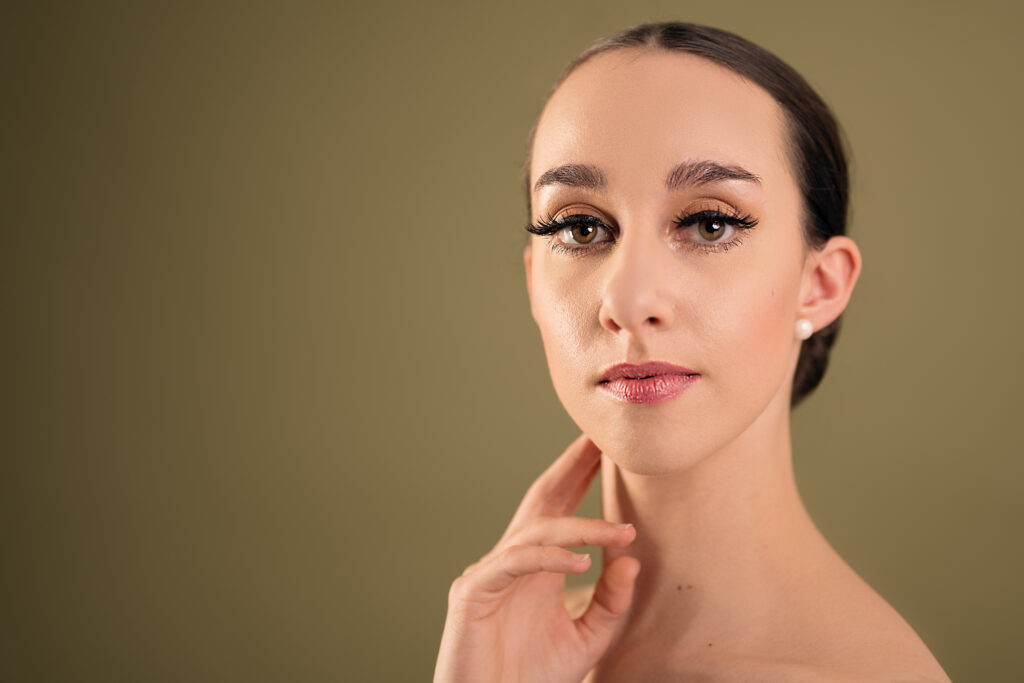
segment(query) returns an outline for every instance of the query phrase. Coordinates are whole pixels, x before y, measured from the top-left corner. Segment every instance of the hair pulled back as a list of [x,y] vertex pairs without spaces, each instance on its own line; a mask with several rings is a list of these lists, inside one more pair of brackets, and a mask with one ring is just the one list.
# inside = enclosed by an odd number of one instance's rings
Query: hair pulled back
[[[777,101],[785,115],[788,138],[787,152],[803,199],[802,232],[805,244],[811,249],[821,249],[831,236],[845,234],[849,191],[848,167],[838,124],[827,105],[800,74],[771,52],[731,32],[707,26],[678,22],[639,24],[594,43],[566,66],[550,91],[544,103],[575,69],[596,55],[618,49],[636,48],[675,51],[697,55],[727,68],[760,86]],[[840,330],[841,316],[803,341],[793,381],[790,407],[795,407],[821,383],[828,363],[829,353]],[[533,144],[537,125],[536,121],[529,133],[523,174],[528,212],[532,211],[529,176]]]

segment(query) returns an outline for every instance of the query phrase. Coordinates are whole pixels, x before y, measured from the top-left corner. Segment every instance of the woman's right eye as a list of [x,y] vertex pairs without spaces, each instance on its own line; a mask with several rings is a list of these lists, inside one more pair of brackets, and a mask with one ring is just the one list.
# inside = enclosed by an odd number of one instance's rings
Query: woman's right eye
[[594,241],[601,227],[589,224],[579,224],[564,228],[558,233],[563,243],[574,244],[587,244]]
[[[611,241],[611,230],[599,217],[588,214],[574,214],[553,220],[541,220],[534,224],[526,226],[527,231],[541,236],[551,236],[550,246],[553,251],[582,252],[592,247],[585,246],[599,244]],[[607,236],[603,238],[599,237],[602,232]]]

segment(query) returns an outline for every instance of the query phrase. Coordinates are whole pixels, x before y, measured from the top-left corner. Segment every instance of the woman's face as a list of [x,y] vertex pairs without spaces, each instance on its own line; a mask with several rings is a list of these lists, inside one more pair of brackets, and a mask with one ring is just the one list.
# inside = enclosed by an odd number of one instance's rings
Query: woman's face
[[[696,56],[664,51],[618,50],[596,56],[575,70],[553,94],[537,125],[530,170],[533,221],[559,222],[569,216],[592,216],[548,236],[533,235],[525,254],[532,314],[540,330],[555,390],[574,421],[625,470],[649,474],[678,470],[745,438],[753,445],[788,418],[790,386],[801,344],[794,331],[805,280],[806,251],[801,235],[801,195],[788,160],[782,110],[766,91],[728,70]],[[599,382],[611,365],[663,361],[688,368],[701,376],[674,399],[635,404],[615,395]]]

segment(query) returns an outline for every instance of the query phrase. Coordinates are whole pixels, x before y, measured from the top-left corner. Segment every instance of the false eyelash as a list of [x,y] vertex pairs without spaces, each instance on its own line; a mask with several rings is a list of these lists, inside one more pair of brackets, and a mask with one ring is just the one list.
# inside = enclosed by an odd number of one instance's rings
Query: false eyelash
[[706,241],[699,241],[687,242],[687,247],[707,253],[725,252],[744,243],[746,232],[757,225],[759,220],[747,214],[741,214],[730,209],[720,207],[714,210],[704,210],[686,215],[681,215],[672,220],[680,228],[692,226],[704,221],[718,221],[734,226],[734,236],[727,242]]
[[554,234],[568,227],[574,227],[580,225],[595,227],[607,227],[601,219],[595,216],[588,214],[575,214],[556,221],[541,219],[534,224],[529,224],[524,228],[530,233],[543,236]]
[[[727,252],[730,248],[740,245],[744,240],[742,233],[758,225],[758,220],[748,214],[742,214],[726,208],[720,207],[713,210],[704,210],[690,214],[677,216],[672,222],[681,228],[690,226],[703,221],[716,220],[730,224],[738,231],[729,242],[687,242],[688,248],[700,250],[706,253],[715,252]],[[550,236],[566,228],[582,225],[603,228],[611,232],[614,231],[599,218],[589,214],[573,214],[558,220],[540,219],[535,223],[528,224],[525,228],[530,233],[542,236]],[[550,247],[552,251],[578,256],[598,247],[579,246],[573,247],[552,241]]]
[[672,220],[678,227],[687,227],[703,221],[707,221],[718,220],[730,224],[739,229],[749,229],[757,226],[758,220],[747,214],[742,215],[728,211],[724,211],[720,209],[714,210],[705,210],[683,216],[681,215]]

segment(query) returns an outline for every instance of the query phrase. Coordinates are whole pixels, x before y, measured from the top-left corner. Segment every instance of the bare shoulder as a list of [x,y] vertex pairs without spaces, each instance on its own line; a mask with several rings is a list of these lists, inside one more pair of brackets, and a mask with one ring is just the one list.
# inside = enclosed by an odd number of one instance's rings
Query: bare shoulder
[[[886,668],[879,665],[868,667],[860,666],[852,667],[821,665],[808,662],[737,659],[725,665],[719,665],[697,673],[697,680],[737,682],[755,680],[766,683],[951,683],[943,671],[932,672],[913,667]],[[692,675],[694,670],[686,673]]]
[[[801,591],[801,599],[789,601],[773,612],[773,618],[761,628],[762,637],[749,640],[740,648],[683,647],[670,658],[658,644],[651,644],[651,650],[636,646],[601,674],[600,681],[636,680],[637,672],[660,660],[668,669],[642,676],[641,680],[758,681],[766,683],[950,683],[950,679],[922,639],[898,611],[857,575],[851,571],[831,575],[822,589]],[[591,601],[595,585],[568,587],[564,594],[565,607],[573,619],[581,616]],[[586,679],[587,683],[597,680],[592,671]]]
[[[584,682],[628,680],[666,681],[687,680],[736,683],[756,680],[765,683],[950,683],[950,679],[923,641],[905,619],[886,601],[865,583],[855,581],[837,586],[837,590],[779,611],[778,618],[765,629],[768,636],[740,647],[683,647],[666,661],[666,652],[653,642],[650,650],[641,645],[605,669],[599,678],[592,671]],[[582,614],[592,598],[594,585],[569,588],[565,593],[566,608],[575,619]],[[663,669],[654,673],[645,668],[660,660]]]
[[858,578],[837,584],[838,592],[818,597],[826,598],[815,611],[807,612],[805,639],[812,646],[808,651],[816,653],[810,663],[833,671],[835,675],[830,680],[849,680],[882,681],[906,683],[948,683],[950,679],[930,650],[913,628],[893,606],[864,581]]
[[693,680],[735,683],[750,681],[767,683],[951,683],[949,678],[917,635],[887,641],[883,633],[865,637],[857,632],[857,627],[852,624],[846,638],[840,635],[828,640],[810,637],[799,643],[779,642],[777,651],[734,651],[724,648],[712,655],[696,649],[674,662],[675,670],[664,680]]

